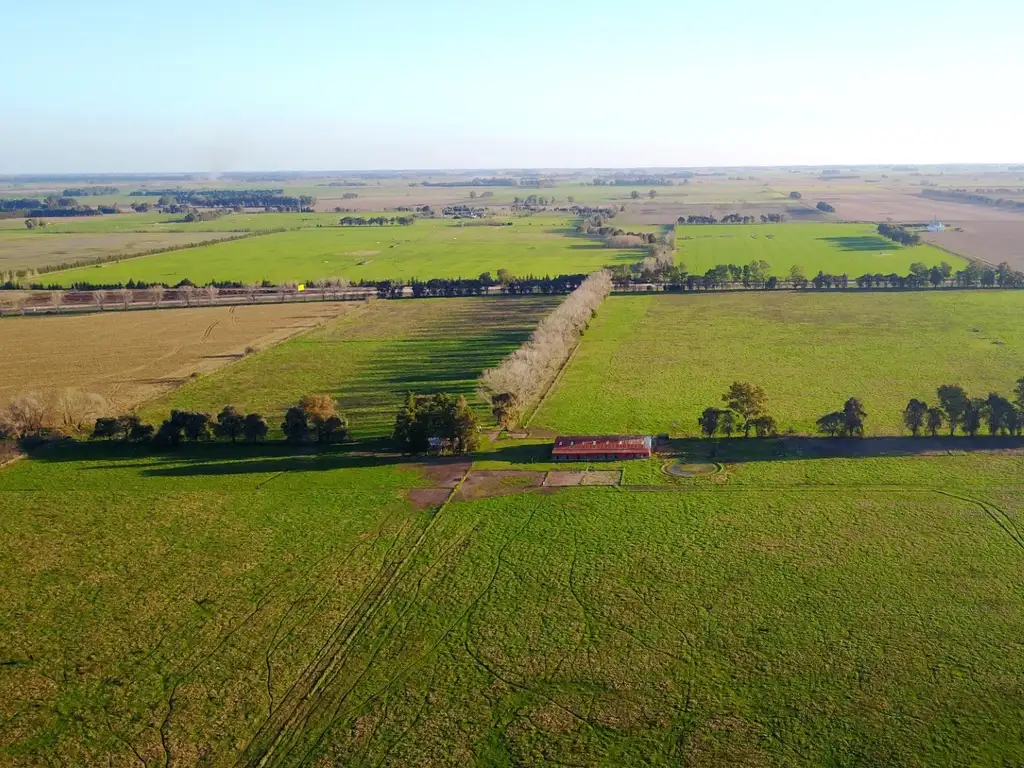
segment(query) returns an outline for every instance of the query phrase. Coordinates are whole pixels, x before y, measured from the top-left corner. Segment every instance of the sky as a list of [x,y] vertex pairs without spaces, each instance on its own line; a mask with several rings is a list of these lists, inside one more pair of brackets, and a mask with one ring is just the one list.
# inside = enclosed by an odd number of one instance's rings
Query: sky
[[514,3],[309,0],[300,3],[178,0],[170,5],[109,0],[99,4],[72,0],[48,0],[45,13],[28,2],[4,12],[2,39],[8,76],[0,80],[0,174],[455,168],[639,167],[1024,161],[1024,99],[1019,95],[1024,64],[1024,4],[1017,0],[807,2],[648,0],[518,0]]

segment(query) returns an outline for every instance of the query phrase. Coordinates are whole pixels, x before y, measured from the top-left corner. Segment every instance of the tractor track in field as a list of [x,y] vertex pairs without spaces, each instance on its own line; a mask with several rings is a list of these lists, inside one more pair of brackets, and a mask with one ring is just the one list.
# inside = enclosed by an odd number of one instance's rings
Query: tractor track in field
[[[302,762],[327,731],[337,712],[347,699],[359,679],[342,691],[335,691],[335,685],[343,674],[353,648],[379,613],[386,609],[434,526],[465,478],[465,472],[445,503],[431,516],[407,551],[390,560],[396,546],[407,539],[404,525],[385,554],[380,568],[302,673],[245,748],[236,763],[238,768],[285,764],[291,762]],[[320,731],[314,738],[313,730]],[[303,755],[295,754],[300,749]]]

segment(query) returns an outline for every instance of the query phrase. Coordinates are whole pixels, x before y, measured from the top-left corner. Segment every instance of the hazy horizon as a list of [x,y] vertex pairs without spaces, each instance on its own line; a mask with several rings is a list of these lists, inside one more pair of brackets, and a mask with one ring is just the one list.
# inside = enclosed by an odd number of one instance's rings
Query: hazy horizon
[[0,175],[264,172],[549,168],[649,168],[1012,164],[1020,161],[1024,107],[1007,92],[1008,78],[1024,64],[1017,39],[1024,26],[1024,8],[1005,0],[966,10],[961,2],[863,2],[853,9],[798,0],[778,9],[748,0],[724,7],[659,0],[641,0],[626,8],[606,0],[549,4],[526,0],[509,10],[443,2],[427,5],[399,0],[383,8],[312,2],[298,10],[258,0],[211,5],[185,0],[171,11],[114,0],[98,8],[54,0],[43,25],[26,9],[8,13],[7,50],[20,75],[0,84]]

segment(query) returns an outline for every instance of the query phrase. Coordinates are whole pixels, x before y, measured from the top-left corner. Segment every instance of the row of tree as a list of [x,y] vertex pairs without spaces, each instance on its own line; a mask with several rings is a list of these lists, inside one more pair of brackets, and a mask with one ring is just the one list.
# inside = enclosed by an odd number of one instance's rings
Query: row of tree
[[176,204],[208,208],[275,208],[291,210],[311,211],[316,203],[316,198],[308,195],[294,196],[284,195],[284,189],[248,190],[226,189],[147,189],[130,192],[131,197],[158,197],[158,207],[164,208]]
[[415,221],[415,217],[409,216],[388,217],[384,216],[376,216],[367,218],[360,216],[345,216],[340,219],[339,224],[346,227],[357,226],[407,226],[412,225]]
[[[232,405],[227,405],[215,417],[199,411],[172,410],[168,418],[157,428],[143,422],[133,414],[96,418],[90,439],[120,439],[129,442],[145,442],[151,440],[156,448],[173,448],[184,441],[195,442],[217,439],[230,440],[233,444],[239,440],[255,443],[265,439],[269,429],[264,417],[258,413],[244,414]],[[288,408],[280,428],[287,441],[295,443],[314,441],[324,444],[344,440],[348,435],[348,419],[339,411],[337,402],[327,394],[303,396],[298,405]]]
[[63,190],[61,194],[66,197],[110,196],[118,194],[120,190],[116,187],[112,186],[95,186],[91,187],[69,188]]
[[964,389],[957,385],[946,385],[939,387],[936,393],[939,402],[939,406],[930,406],[924,401],[914,398],[909,401],[903,412],[903,421],[908,430],[916,437],[923,431],[934,436],[947,425],[952,436],[958,428],[965,434],[974,437],[985,424],[991,435],[1007,435],[1016,436],[1024,433],[1024,377],[1016,382],[1013,401],[993,391],[986,398],[970,397]]
[[553,311],[540,322],[528,341],[502,361],[497,367],[485,371],[480,379],[481,387],[491,401],[493,412],[499,424],[506,428],[513,428],[519,424],[523,409],[536,400],[567,360],[600,305],[612,290],[611,274],[603,269],[589,276]]
[[915,246],[921,244],[921,239],[919,234],[911,232],[901,225],[897,225],[886,222],[878,224],[877,230],[879,234],[901,244],[909,246]]
[[702,433],[709,438],[720,434],[728,438],[741,430],[746,438],[753,432],[758,437],[771,437],[777,435],[777,425],[775,419],[767,413],[767,396],[762,388],[748,383],[734,382],[721,398],[726,408],[708,407],[697,420]]
[[[742,215],[735,213],[730,213],[719,219],[712,215],[690,215],[685,217],[681,216],[677,218],[677,223],[681,225],[704,225],[727,224],[754,224],[758,220],[752,215]],[[780,223],[785,221],[785,215],[777,213],[761,214],[758,218],[762,224],[773,223]]]

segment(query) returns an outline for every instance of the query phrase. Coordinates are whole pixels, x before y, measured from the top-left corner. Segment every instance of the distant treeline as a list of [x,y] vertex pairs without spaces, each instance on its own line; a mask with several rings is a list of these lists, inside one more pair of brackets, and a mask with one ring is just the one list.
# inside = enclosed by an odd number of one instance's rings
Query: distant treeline
[[174,189],[146,189],[131,192],[129,196],[140,197],[159,197],[158,205],[164,206],[174,203],[191,206],[214,208],[253,208],[257,207],[270,208],[278,208],[310,213],[317,200],[312,196],[289,196],[283,194],[283,189],[258,190],[236,190],[226,189],[196,190]]
[[[704,225],[727,224],[755,224],[757,220],[753,215],[743,215],[732,213],[724,216],[720,219],[714,216],[694,215],[677,217],[677,223],[681,225]],[[771,223],[780,223],[786,220],[784,214],[761,214],[759,218],[762,224]]]
[[428,181],[422,182],[422,186],[427,187],[442,187],[446,188],[459,187],[514,187],[519,186],[519,181],[514,178],[475,178],[471,180],[465,180],[438,182]]
[[415,217],[409,216],[388,217],[382,216],[377,216],[366,218],[359,216],[345,216],[338,221],[341,226],[394,226],[392,225],[407,226],[412,225],[415,221]]
[[647,270],[639,274],[621,266],[611,270],[616,287],[622,291],[636,285],[661,284],[666,291],[757,290],[793,289],[844,290],[855,286],[859,289],[885,289],[906,290],[950,288],[975,288],[1024,289],[1024,273],[1013,269],[1005,262],[994,268],[984,268],[973,262],[963,269],[955,272],[948,263],[930,267],[920,262],[911,265],[911,271],[907,275],[874,273],[868,273],[852,278],[846,274],[833,275],[821,271],[812,278],[807,278],[800,266],[793,266],[784,279],[769,274],[769,265],[762,261],[747,265],[721,264],[706,271],[703,275],[687,274],[683,265],[666,266],[660,270]]
[[94,208],[87,206],[80,205],[74,197],[53,195],[43,199],[33,198],[7,199],[0,199],[0,212],[7,213],[14,217],[36,218],[41,217],[56,218],[60,217],[85,216],[120,213],[116,206],[101,205]]
[[62,195],[66,197],[77,197],[100,196],[114,195],[119,193],[119,188],[111,186],[97,186],[95,187],[69,188],[62,190]]
[[593,186],[671,186],[675,184],[674,179],[668,177],[654,176],[636,176],[638,177],[594,178],[592,182]]
[[978,204],[1017,209],[1024,209],[1024,201],[1001,197],[995,197],[975,192],[970,192],[964,189],[945,190],[929,189],[922,189],[921,195],[927,198],[947,201]]

